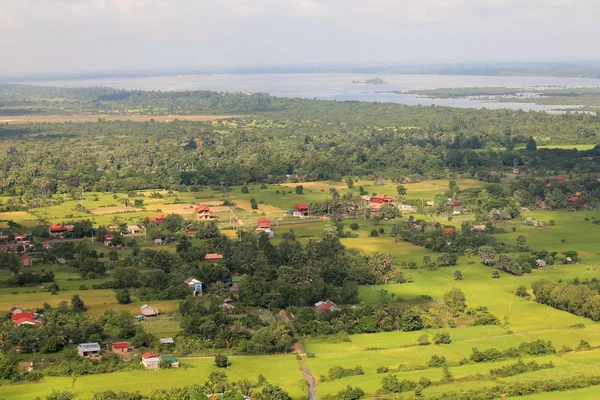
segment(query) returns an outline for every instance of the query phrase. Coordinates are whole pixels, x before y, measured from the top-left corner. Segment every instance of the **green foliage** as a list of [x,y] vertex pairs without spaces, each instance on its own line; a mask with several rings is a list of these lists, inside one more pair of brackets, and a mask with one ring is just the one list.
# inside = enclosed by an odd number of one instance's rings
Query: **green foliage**
[[220,368],[225,368],[229,366],[231,364],[227,356],[222,354],[217,354],[215,357],[215,365]]
[[450,333],[445,331],[444,331],[437,333],[433,338],[433,342],[436,344],[450,344],[452,341]]

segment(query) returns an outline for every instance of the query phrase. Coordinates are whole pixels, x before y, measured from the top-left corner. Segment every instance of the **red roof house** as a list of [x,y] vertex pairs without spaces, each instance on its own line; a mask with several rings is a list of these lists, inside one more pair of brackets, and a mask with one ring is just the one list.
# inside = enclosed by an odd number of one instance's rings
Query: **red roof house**
[[323,312],[327,311],[332,312],[337,311],[341,311],[341,308],[337,306],[334,302],[328,300],[326,301],[321,301],[315,304],[316,311],[319,312]]
[[563,176],[557,176],[556,179],[557,182],[563,182],[565,181],[565,177]]
[[215,263],[223,259],[223,255],[214,253],[209,253],[205,255],[205,259],[214,263]]
[[457,232],[456,228],[452,227],[448,227],[444,228],[444,233],[447,234],[453,234]]
[[372,204],[390,205],[394,200],[394,198],[390,196],[388,196],[384,194],[375,194],[377,195],[373,196],[369,199],[369,203]]
[[211,218],[211,212],[209,206],[205,204],[201,204],[195,207],[196,215],[198,220],[210,220]]
[[258,229],[262,229],[262,230],[271,228],[271,222],[269,219],[265,218],[260,218],[258,221]]
[[166,218],[164,215],[160,214],[160,215],[155,216],[155,221],[157,225],[163,224],[165,222]]
[[49,229],[49,233],[53,235],[60,234],[67,232],[67,228],[61,224],[57,223],[53,223],[55,224],[50,225]]
[[115,353],[128,353],[130,350],[130,346],[128,342],[116,342],[112,344],[112,351]]
[[21,259],[22,265],[28,267],[33,265],[33,258],[26,254],[21,255]]
[[309,216],[310,212],[309,207],[307,204],[301,203],[303,204],[296,204],[295,207],[295,213],[296,213],[302,216]]
[[35,327],[39,327],[35,319],[35,314],[32,312],[22,312],[24,313],[15,314],[11,316],[11,319],[16,326],[25,325],[31,325]]

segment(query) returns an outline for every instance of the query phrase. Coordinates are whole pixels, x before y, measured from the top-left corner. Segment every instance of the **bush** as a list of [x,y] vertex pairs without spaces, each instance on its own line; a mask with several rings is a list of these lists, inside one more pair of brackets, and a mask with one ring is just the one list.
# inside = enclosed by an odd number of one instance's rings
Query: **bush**
[[219,354],[215,356],[215,365],[220,368],[225,368],[232,364],[229,361],[227,356],[220,354]]
[[445,357],[434,354],[428,362],[428,366],[431,367],[442,367],[447,365],[447,361]]
[[245,184],[243,187],[242,185],[241,192],[241,193],[248,194],[249,192],[249,190],[247,186]]
[[327,378],[330,380],[339,379],[345,377],[359,375],[363,375],[364,372],[361,366],[357,366],[354,368],[346,368],[339,366],[335,366],[329,369]]
[[421,346],[429,345],[430,344],[429,337],[427,334],[421,334],[417,340],[417,343]]
[[498,270],[496,269],[495,268],[492,272],[492,277],[493,279],[497,279],[500,278],[500,274]]
[[524,286],[522,285],[517,288],[516,295],[519,297],[526,298],[530,298],[530,296],[528,292],[527,293],[527,288]]
[[378,372],[376,373],[382,374],[380,373],[385,373],[389,372],[389,368],[388,367],[380,366],[382,367],[378,367],[376,371]]
[[356,223],[351,223],[353,224],[349,224],[351,225],[349,226],[351,230],[357,230],[359,229],[359,225]]
[[370,236],[371,237],[377,237],[379,236],[379,232],[375,229],[373,229],[372,231],[371,229]]
[[450,344],[452,341],[450,333],[446,332],[447,331],[443,331],[433,336],[433,340],[435,344]]
[[454,280],[462,280],[463,278],[462,272],[459,270],[455,270],[453,276],[454,276]]

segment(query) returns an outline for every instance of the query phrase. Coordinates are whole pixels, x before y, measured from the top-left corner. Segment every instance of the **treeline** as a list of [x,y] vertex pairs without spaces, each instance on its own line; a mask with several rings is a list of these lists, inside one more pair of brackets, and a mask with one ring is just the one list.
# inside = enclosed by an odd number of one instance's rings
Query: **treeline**
[[533,293],[537,302],[557,309],[566,311],[579,316],[589,318],[595,321],[600,321],[600,282],[596,277],[591,280],[586,280],[581,282],[577,279],[569,282],[554,282],[544,279],[532,283]]

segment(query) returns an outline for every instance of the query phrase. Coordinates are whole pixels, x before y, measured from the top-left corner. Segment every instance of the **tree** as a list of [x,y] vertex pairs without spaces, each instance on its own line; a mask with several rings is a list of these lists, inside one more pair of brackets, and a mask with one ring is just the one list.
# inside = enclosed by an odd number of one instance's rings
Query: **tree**
[[252,210],[253,209],[254,210],[258,209],[258,206],[254,197],[253,196],[250,200]]
[[468,248],[464,250],[464,255],[470,260],[474,253],[474,250],[470,248]]
[[127,304],[131,303],[131,300],[130,291],[126,288],[122,289],[120,289],[115,291],[116,299],[117,300],[119,304]]
[[13,274],[18,274],[20,270],[21,265],[21,261],[18,256],[12,253],[0,251],[0,269],[5,269],[9,270]]
[[407,194],[407,190],[404,185],[400,184],[396,187],[396,189],[398,196],[405,196]]
[[433,342],[436,344],[450,344],[452,341],[450,333],[446,332],[445,330],[434,335]]
[[516,240],[518,245],[521,250],[525,250],[526,248],[527,240],[525,236],[523,235],[519,235]]
[[529,298],[530,296],[528,292],[526,287],[522,285],[521,285],[517,288],[516,295],[523,298]]
[[466,300],[464,294],[460,288],[453,288],[443,294],[443,299],[446,305],[450,308],[451,312],[455,313],[464,312],[466,308]]
[[492,265],[494,262],[496,253],[493,247],[489,246],[481,246],[478,252],[480,257],[482,261],[485,265]]
[[421,334],[417,340],[417,343],[421,346],[429,345],[430,344],[429,337],[427,334]]
[[351,225],[349,226],[351,230],[357,230],[359,229],[359,225],[356,223],[351,223],[353,224],[349,224]]
[[462,280],[463,278],[462,272],[459,270],[455,270],[453,276],[454,276],[454,280]]
[[229,361],[227,356],[222,354],[217,354],[215,357],[215,365],[220,368],[225,368],[227,367],[232,364]]
[[71,303],[71,310],[74,312],[78,313],[85,312],[87,309],[83,302],[78,294],[76,294],[72,296]]
[[302,185],[298,185],[295,187],[295,191],[297,195],[302,195],[303,193],[303,187]]
[[354,188],[354,182],[352,177],[350,176],[349,176],[345,178],[345,182],[349,190],[350,189]]
[[249,190],[247,186],[245,185],[243,185],[241,189],[241,193],[248,194],[249,192]]
[[493,279],[497,279],[500,278],[500,274],[498,270],[496,269],[495,268],[492,272],[492,277]]
[[533,137],[530,136],[527,141],[526,146],[526,150],[532,152],[537,150],[537,144]]

